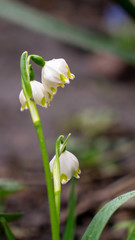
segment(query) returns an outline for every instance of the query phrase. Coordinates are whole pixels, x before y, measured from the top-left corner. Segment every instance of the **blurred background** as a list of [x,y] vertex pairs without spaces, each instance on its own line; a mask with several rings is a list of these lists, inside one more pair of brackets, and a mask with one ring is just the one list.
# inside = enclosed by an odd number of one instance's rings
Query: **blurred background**
[[[76,187],[77,202],[75,239],[79,240],[93,217],[101,206],[113,198],[121,194],[134,189],[135,183],[135,66],[135,8],[134,1],[124,0],[109,1],[105,0],[20,0],[16,1],[6,0],[0,0],[0,79],[1,83],[0,90],[0,178],[18,181],[25,185],[24,190],[10,196],[4,202],[6,212],[24,211],[24,216],[18,221],[10,225],[17,239],[38,240],[50,240],[50,230],[48,204],[41,155],[36,133],[28,111],[20,112],[20,105],[18,96],[21,89],[20,68],[20,57],[22,52],[26,50],[30,54],[41,55],[46,61],[55,58],[64,58],[77,78],[63,89],[59,89],[49,109],[38,108],[41,118],[50,160],[54,156],[55,142],[58,136],[62,134],[66,136],[70,131],[72,134],[67,148],[79,158],[82,172],[81,177],[77,182]],[[125,204],[111,219],[103,233],[101,240],[124,240],[135,223],[135,203],[134,199]],[[70,183],[62,187],[61,235],[63,231],[67,215],[67,208],[70,190]],[[40,81],[41,77],[40,68],[33,64],[35,71],[35,78]],[[0,179],[0,189],[3,184]]]

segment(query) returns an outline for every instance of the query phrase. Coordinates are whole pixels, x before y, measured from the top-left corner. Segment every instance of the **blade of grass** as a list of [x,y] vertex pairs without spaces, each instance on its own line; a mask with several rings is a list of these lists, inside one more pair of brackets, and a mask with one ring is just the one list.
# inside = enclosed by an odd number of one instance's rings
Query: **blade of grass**
[[0,218],[5,218],[7,222],[8,220],[8,222],[11,221],[15,221],[22,217],[23,215],[23,213],[0,213]]
[[105,37],[100,34],[96,34],[68,23],[60,20],[44,12],[37,10],[22,3],[11,0],[0,0],[0,17],[15,23],[16,24],[43,34],[48,35],[66,43],[85,49],[85,50],[97,52],[104,51],[109,51],[117,55],[127,61],[127,62],[135,65],[135,50],[133,49],[127,50],[119,44],[115,43],[117,42],[111,38]]
[[118,197],[114,199],[108,203],[102,208],[101,209],[95,216],[89,225],[87,229],[82,238],[82,240],[99,240],[100,237],[102,232],[108,221],[115,211],[123,204],[130,199],[134,197],[135,197],[135,191],[134,191],[121,195]]
[[15,240],[15,239],[11,231],[5,218],[0,218],[0,221],[3,226],[6,236],[8,240]]
[[63,240],[73,240],[74,238],[75,221],[75,208],[76,204],[75,189],[75,183],[76,181],[74,177],[72,180],[72,186],[70,195],[69,206],[69,214],[68,216],[66,225],[64,233]]
[[128,237],[127,240],[135,240],[135,228]]

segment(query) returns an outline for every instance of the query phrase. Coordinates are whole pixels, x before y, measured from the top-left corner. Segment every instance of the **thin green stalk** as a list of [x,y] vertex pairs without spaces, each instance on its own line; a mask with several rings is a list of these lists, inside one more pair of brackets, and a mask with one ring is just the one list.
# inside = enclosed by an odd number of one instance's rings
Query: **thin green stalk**
[[36,129],[40,145],[43,162],[44,169],[46,180],[47,189],[49,202],[50,214],[51,221],[52,237],[53,240],[59,240],[59,226],[56,209],[55,202],[53,184],[51,178],[51,176],[48,157],[44,138],[40,119],[35,102],[31,100],[32,95],[31,84],[30,86],[29,67],[29,62],[32,57],[33,57],[33,61],[42,66],[46,63],[45,62],[40,56],[32,55],[28,58],[28,53],[25,51],[21,56],[20,64],[21,70],[21,74],[22,88],[29,108],[33,123]]
[[48,157],[46,148],[45,143],[45,142],[42,130],[41,123],[39,120],[38,122],[34,123],[34,125],[36,129],[40,145],[43,161],[44,170],[45,172],[46,180],[48,195],[50,211],[51,222],[52,232],[52,239],[55,240],[59,240],[59,225],[57,217],[56,209],[55,204],[54,194],[52,181],[51,179],[51,175],[50,170]]
[[54,188],[55,202],[57,215],[58,221],[59,223],[60,213],[60,202],[61,190],[60,175],[60,169],[59,156],[56,156],[56,158],[54,162],[53,169],[53,176],[54,184]]
[[60,220],[59,221],[60,218],[60,199],[61,193],[61,189],[57,191],[54,189],[55,198],[56,212],[57,210],[58,223]]

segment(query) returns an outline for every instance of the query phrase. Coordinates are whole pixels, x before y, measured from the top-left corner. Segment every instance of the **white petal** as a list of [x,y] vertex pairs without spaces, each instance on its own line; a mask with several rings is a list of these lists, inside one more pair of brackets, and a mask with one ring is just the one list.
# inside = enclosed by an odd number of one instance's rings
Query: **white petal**
[[62,83],[61,82],[60,78],[59,73],[52,62],[51,62],[52,60],[48,61],[46,61],[46,63],[42,70],[42,82],[44,85],[46,80],[49,81],[58,83]]
[[44,89],[43,85],[39,82],[35,80],[30,82],[31,83],[32,93],[33,98],[36,104],[38,104],[42,106],[42,103],[41,102],[44,96]]
[[49,163],[51,173],[53,173],[53,164],[56,157],[55,155]]

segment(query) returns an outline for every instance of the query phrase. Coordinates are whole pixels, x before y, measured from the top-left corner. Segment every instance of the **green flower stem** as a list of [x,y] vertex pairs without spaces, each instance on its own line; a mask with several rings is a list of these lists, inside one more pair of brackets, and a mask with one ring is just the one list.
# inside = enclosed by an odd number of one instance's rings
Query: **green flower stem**
[[43,134],[42,130],[41,123],[40,121],[36,122],[35,121],[34,125],[36,129],[40,145],[43,161],[44,170],[45,172],[46,180],[48,195],[50,211],[51,222],[52,232],[52,239],[55,240],[59,240],[59,225],[56,211],[54,195],[53,185],[52,183],[50,170],[48,157],[46,148]]
[[[25,95],[29,108],[32,119],[33,122],[36,129],[40,145],[43,161],[44,170],[46,178],[47,189],[48,193],[49,204],[50,210],[51,223],[52,233],[52,239],[55,240],[59,240],[59,225],[56,211],[54,195],[53,185],[52,183],[50,170],[49,166],[49,162],[46,148],[43,134],[41,124],[40,118],[37,110],[36,105],[33,101],[31,101],[27,95],[26,90],[24,85],[23,88],[23,90]],[[23,86],[23,81],[22,80],[22,84]]]
[[[40,118],[38,113],[36,105],[32,99],[32,92],[30,84],[30,78],[28,72],[29,70],[28,65],[29,67],[29,62],[32,57],[32,54],[29,58],[27,52],[24,52],[21,57],[20,65],[21,69],[21,74],[22,88],[29,108],[33,123],[36,129],[40,145],[42,157],[43,159],[44,172],[45,172],[46,181],[48,196],[50,212],[51,223],[52,235],[52,239],[55,240],[59,240],[59,224],[57,216],[54,194],[53,183],[52,183],[48,157],[43,134],[42,129]],[[44,64],[44,60],[39,56],[33,55],[34,56],[33,61],[39,65],[41,65],[40,66]]]
[[55,202],[56,208],[58,221],[59,223],[60,213],[60,202],[61,190],[60,175],[60,168],[59,157],[56,157],[55,161],[54,162],[53,168],[53,172],[54,188]]
[[53,168],[53,174],[54,188],[55,200],[57,215],[58,221],[59,223],[60,215],[60,202],[61,190],[60,173],[60,162],[59,160],[60,152],[61,138],[62,140],[63,136],[61,136],[57,139],[56,144],[56,157],[54,161]]

